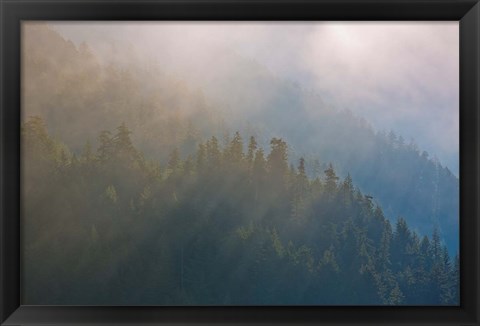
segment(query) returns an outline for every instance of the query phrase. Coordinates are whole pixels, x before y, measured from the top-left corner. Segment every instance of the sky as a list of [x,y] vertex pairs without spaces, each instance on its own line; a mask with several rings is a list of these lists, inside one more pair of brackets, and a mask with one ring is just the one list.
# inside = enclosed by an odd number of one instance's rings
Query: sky
[[66,38],[78,44],[84,41],[105,60],[110,60],[112,53],[119,49],[128,49],[131,58],[142,58],[142,62],[158,64],[165,69],[186,74],[201,76],[215,68],[215,62],[207,61],[217,49],[227,49],[261,64],[279,78],[295,82],[303,88],[320,92],[328,103],[339,109],[347,109],[369,121],[376,130],[393,130],[408,142],[412,139],[432,157],[436,157],[454,173],[458,175],[459,137],[459,22],[191,22],[101,23],[52,22],[52,26]]

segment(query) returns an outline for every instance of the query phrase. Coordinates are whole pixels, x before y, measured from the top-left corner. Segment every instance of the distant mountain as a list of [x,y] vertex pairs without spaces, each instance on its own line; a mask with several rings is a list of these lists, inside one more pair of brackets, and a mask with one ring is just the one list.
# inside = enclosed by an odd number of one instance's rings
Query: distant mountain
[[123,122],[128,122],[130,127],[142,139],[135,139],[142,150],[148,153],[166,153],[159,159],[166,159],[169,152],[180,145],[184,147],[183,152],[190,152],[196,149],[193,138],[211,134],[211,130],[219,129],[223,122],[219,119],[219,115],[209,106],[200,90],[189,88],[183,81],[164,75],[159,70],[137,69],[127,69],[115,64],[102,64],[85,43],[77,47],[71,42],[64,39],[47,25],[42,23],[27,26],[23,41],[23,69],[24,75],[22,87],[23,95],[23,119],[37,115],[46,119],[53,135],[59,136],[75,153],[81,151],[85,144],[85,140],[96,143],[98,130],[111,129]]
[[225,113],[232,129],[254,134],[265,143],[272,137],[282,137],[288,140],[293,161],[302,156],[307,158],[307,170],[313,175],[319,172],[314,161],[319,160],[324,168],[331,161],[343,177],[349,173],[363,191],[371,195],[384,208],[387,215],[393,218],[400,216],[405,217],[411,226],[422,234],[430,234],[433,227],[438,227],[447,246],[454,253],[458,250],[459,226],[459,179],[446,167],[441,165],[437,159],[421,149],[412,141],[407,141],[393,131],[375,131],[366,120],[353,114],[347,110],[339,110],[327,103],[323,98],[328,98],[328,94],[303,89],[294,83],[280,79],[259,63],[226,50],[221,49],[214,55],[215,61],[205,63],[206,70],[194,75],[193,80],[203,87],[204,93],[220,107],[228,108]]
[[[110,129],[122,122],[127,122],[135,134],[134,143],[145,153],[166,161],[166,154],[178,146],[183,156],[193,152],[202,138],[209,135],[222,136],[236,130],[256,136],[260,144],[265,145],[273,137],[283,137],[290,145],[290,157],[294,163],[301,156],[306,157],[306,170],[311,177],[322,173],[330,161],[343,178],[349,173],[361,190],[384,208],[386,216],[393,218],[404,217],[412,228],[422,234],[430,234],[436,225],[439,229],[443,240],[452,254],[458,251],[459,181],[449,170],[412,143],[406,143],[402,137],[392,133],[376,132],[366,121],[346,111],[340,111],[323,102],[324,95],[302,89],[294,84],[277,78],[259,63],[225,50],[204,64],[204,69],[174,78],[157,69],[140,69],[138,63],[129,69],[125,66],[100,64],[86,44],[77,47],[46,26],[38,26],[28,29],[24,42],[24,112],[28,115],[39,115],[45,118],[53,134],[64,141],[73,151],[80,152],[85,138],[95,141],[97,130]],[[225,135],[221,142],[229,142]],[[180,80],[189,76],[187,83]]]

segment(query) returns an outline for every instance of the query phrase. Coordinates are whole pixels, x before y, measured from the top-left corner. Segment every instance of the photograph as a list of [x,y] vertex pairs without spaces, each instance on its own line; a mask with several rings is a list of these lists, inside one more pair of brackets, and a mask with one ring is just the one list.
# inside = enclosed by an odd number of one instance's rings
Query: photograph
[[459,21],[99,21],[22,20],[20,28],[20,121],[20,305],[184,306],[460,306],[460,144],[460,39]]

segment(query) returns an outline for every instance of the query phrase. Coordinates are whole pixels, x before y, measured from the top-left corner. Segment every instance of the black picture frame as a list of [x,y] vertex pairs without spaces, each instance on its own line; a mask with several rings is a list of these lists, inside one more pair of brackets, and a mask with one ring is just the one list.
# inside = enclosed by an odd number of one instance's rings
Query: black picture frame
[[[480,5],[477,0],[292,0],[172,0],[164,1],[141,0],[137,1],[75,0],[0,0],[1,30],[1,42],[0,177],[0,254],[0,325],[33,325],[150,324],[236,324],[265,325],[269,324],[368,325],[480,325],[480,269],[480,227],[478,209],[479,190],[480,86]],[[398,20],[454,20],[460,22],[460,230],[461,295],[459,307],[407,306],[321,306],[317,307],[305,306],[212,307],[124,306],[113,307],[99,306],[26,306],[20,304],[20,107],[20,52],[21,22],[29,20],[267,20],[373,20],[377,21]]]

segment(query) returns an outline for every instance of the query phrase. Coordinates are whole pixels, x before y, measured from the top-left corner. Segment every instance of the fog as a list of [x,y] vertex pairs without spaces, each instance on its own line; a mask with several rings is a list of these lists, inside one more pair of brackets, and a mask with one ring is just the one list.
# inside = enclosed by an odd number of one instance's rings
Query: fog
[[84,41],[103,62],[155,68],[168,74],[179,76],[199,88],[214,101],[218,101],[225,112],[248,119],[256,107],[239,106],[232,97],[240,84],[230,82],[240,74],[254,71],[260,75],[270,75],[321,95],[322,100],[338,110],[347,109],[364,118],[377,130],[393,130],[407,140],[414,139],[417,144],[458,174],[459,100],[459,38],[458,22],[312,22],[298,23],[220,22],[94,23],[57,22],[50,24],[65,37],[78,45]]
[[458,171],[458,24],[452,23],[107,23],[25,22],[22,26],[22,289],[23,304],[214,305],[344,304],[429,305],[458,304],[459,180],[446,166]]

